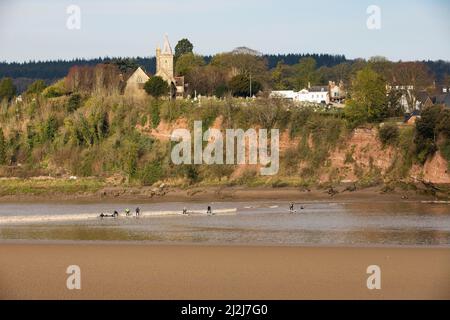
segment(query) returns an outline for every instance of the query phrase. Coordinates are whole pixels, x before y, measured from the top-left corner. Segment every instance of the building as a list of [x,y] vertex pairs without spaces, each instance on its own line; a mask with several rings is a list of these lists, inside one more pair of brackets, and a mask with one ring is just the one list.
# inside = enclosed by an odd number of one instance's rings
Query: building
[[161,51],[160,47],[157,47],[156,52],[156,72],[155,76],[158,76],[165,80],[169,85],[170,89],[170,93],[171,98],[182,98],[184,95],[184,77],[174,77],[174,56],[169,40],[166,34],[164,41],[163,49]]
[[341,80],[338,85],[333,81],[329,81],[329,91],[330,101],[333,103],[339,103],[339,104],[344,102],[346,97],[346,93],[343,82]]
[[150,76],[140,67],[138,67],[129,77],[126,81],[125,91],[125,95],[134,96],[140,96],[145,95],[145,91],[143,90],[144,86],[144,85],[150,78]]
[[426,91],[421,91],[417,93],[416,98],[417,103],[418,107],[419,110],[423,110],[424,108],[432,106],[433,104],[432,98],[430,96]]
[[[163,51],[157,46],[156,53],[156,72],[155,76],[158,76],[165,80],[168,84],[170,89],[170,99],[181,98],[184,96],[184,90],[185,86],[184,81],[184,77],[174,77],[174,55],[167,36],[165,36]],[[150,79],[151,75],[146,73],[140,66],[134,72],[125,76],[121,75],[122,78],[125,82],[124,94],[135,97],[143,96],[147,95],[144,90],[144,84]]]
[[446,108],[450,108],[450,93],[448,92],[446,93],[440,94],[435,97],[434,100],[435,100],[434,103],[436,104],[445,106]]
[[314,86],[307,89],[306,88],[296,92],[292,90],[286,90],[272,91],[270,95],[271,97],[275,97],[294,101],[295,102],[306,102],[320,104],[325,104],[327,105],[331,103],[330,97],[329,86]]
[[321,104],[327,104],[327,106],[330,102],[329,86],[313,86],[306,89],[304,89],[299,92],[299,96],[298,98],[300,102],[309,102]]
[[298,94],[298,93],[292,90],[280,90],[276,91],[272,91],[270,95],[270,97],[274,98],[278,98],[283,99],[294,101],[296,98]]

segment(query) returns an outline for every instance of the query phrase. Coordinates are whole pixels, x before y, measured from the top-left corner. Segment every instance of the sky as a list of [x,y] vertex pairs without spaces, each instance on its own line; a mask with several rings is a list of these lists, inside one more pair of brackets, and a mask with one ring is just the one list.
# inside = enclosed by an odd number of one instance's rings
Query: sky
[[[188,38],[194,45],[194,52],[201,54],[212,54],[230,51],[237,46],[246,46],[264,53],[320,53],[343,54],[348,58],[368,58],[372,56],[384,56],[391,60],[450,60],[450,0],[323,0],[319,1],[281,0],[0,0],[0,61],[15,61],[69,59],[76,58],[154,56],[156,45],[162,45],[164,33],[168,35],[173,47],[179,39]],[[79,19],[67,10],[72,4],[80,9]],[[80,29],[67,28],[67,21],[79,23]],[[379,10],[379,15],[367,9],[374,4]],[[368,28],[367,19],[375,26],[380,28]]]

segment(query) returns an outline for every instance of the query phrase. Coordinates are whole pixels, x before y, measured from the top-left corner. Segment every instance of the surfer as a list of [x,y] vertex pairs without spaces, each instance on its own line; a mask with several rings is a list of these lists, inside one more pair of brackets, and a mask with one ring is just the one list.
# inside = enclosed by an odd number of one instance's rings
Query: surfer
[[135,214],[137,218],[138,217],[140,216],[140,209],[138,206],[135,210]]
[[290,213],[294,213],[294,204],[292,201],[289,205],[289,209]]
[[114,218],[116,218],[118,216],[118,212],[116,211],[115,210],[113,214],[106,214],[102,212],[99,216],[101,219],[109,217]]

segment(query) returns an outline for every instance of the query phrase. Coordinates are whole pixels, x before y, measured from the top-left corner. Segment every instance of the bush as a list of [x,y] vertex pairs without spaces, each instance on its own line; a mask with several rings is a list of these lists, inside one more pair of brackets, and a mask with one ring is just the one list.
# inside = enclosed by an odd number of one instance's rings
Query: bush
[[16,94],[16,87],[15,87],[11,78],[5,78],[0,81],[0,101],[4,99],[8,100],[9,102]]
[[252,96],[256,94],[260,91],[262,90],[262,86],[258,81],[252,80],[251,85],[251,93],[250,90],[250,79],[247,75],[241,74],[234,77],[230,80],[229,86],[233,95],[239,97],[247,97],[251,95]]
[[165,80],[158,76],[152,76],[144,85],[144,89],[147,93],[148,94],[156,98],[166,95],[169,93],[169,86]]
[[81,105],[82,100],[81,99],[81,95],[76,93],[77,94],[72,94],[69,99],[67,105],[67,111],[69,112],[73,112],[77,110]]
[[390,123],[388,123],[379,128],[379,138],[382,144],[385,145],[391,145],[395,144],[398,140],[399,134],[399,130],[396,124]]
[[43,80],[35,80],[27,89],[26,94],[29,95],[34,94],[38,94],[42,93],[47,86]]
[[160,107],[158,102],[156,101],[152,101],[150,105],[150,109],[151,121],[152,127],[154,128],[158,127],[159,124],[161,119],[160,118]]
[[62,96],[66,94],[66,92],[64,80],[61,80],[46,88],[43,92],[44,97],[49,98],[53,98]]
[[163,171],[161,166],[160,163],[158,163],[152,162],[154,163],[149,163],[145,165],[143,169],[139,172],[139,179],[142,184],[146,186],[148,186],[152,185],[158,181],[160,180],[160,179],[163,175]]

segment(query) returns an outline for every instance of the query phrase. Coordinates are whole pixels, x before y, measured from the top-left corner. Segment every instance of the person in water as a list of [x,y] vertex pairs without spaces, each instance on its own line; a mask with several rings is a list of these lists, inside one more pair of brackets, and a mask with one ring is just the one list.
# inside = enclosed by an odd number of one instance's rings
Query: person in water
[[212,211],[211,206],[208,206],[207,209],[207,214],[212,214]]
[[186,207],[184,207],[182,212],[184,216],[184,214],[187,214],[187,210]]
[[130,211],[127,207],[127,209],[125,209],[126,216],[129,216],[130,215]]
[[111,217],[116,218],[118,216],[118,212],[116,211],[115,210],[113,214],[104,214],[103,212],[98,216],[102,219],[107,217]]
[[135,210],[135,213],[136,217],[140,216],[140,209],[138,206]]
[[294,204],[292,201],[289,206],[289,209],[292,214],[294,211]]

